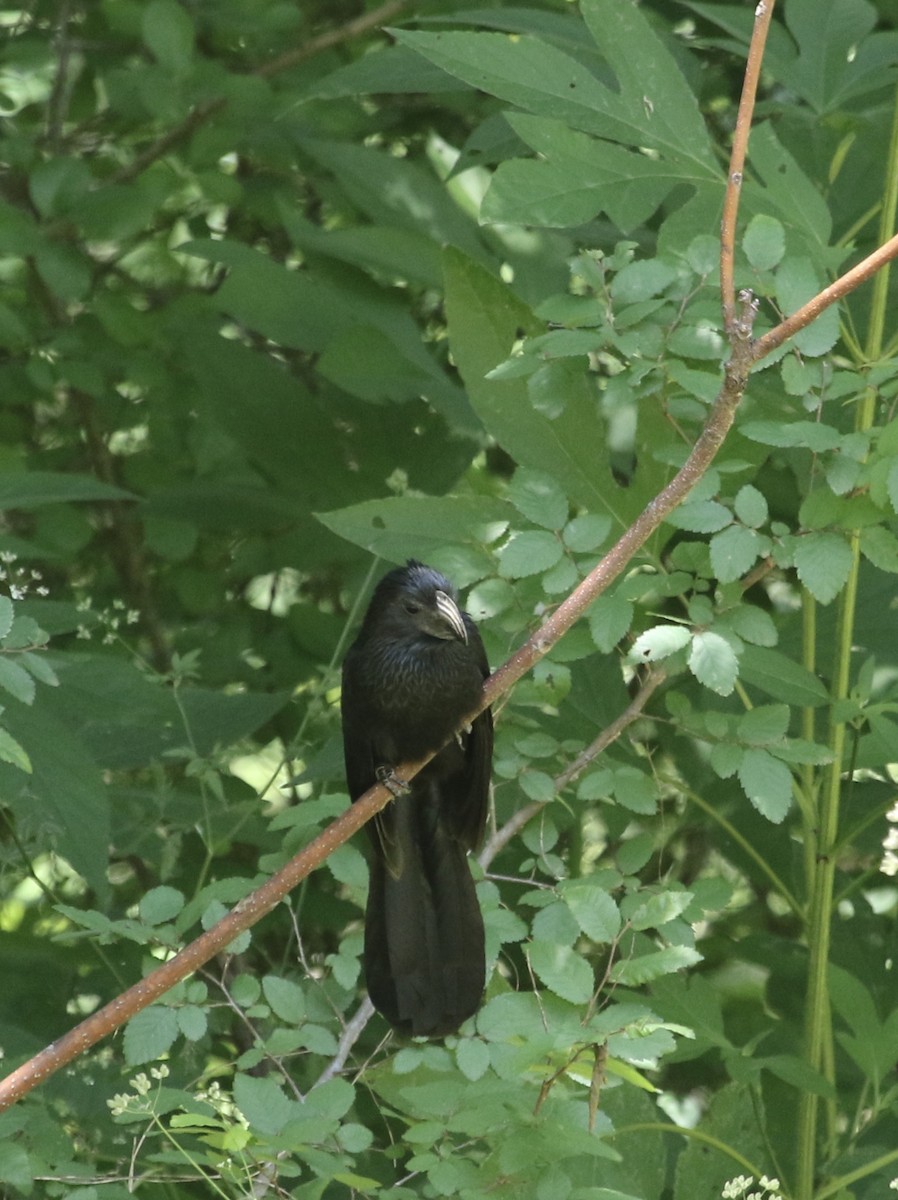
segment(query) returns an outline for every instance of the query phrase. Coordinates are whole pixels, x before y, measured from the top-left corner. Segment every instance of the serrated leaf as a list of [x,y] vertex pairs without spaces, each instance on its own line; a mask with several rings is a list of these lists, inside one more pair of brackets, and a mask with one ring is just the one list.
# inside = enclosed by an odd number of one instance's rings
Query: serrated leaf
[[556,479],[547,473],[520,466],[516,471],[508,489],[508,498],[517,510],[534,523],[550,530],[560,530],[567,522],[569,510],[569,500]]
[[790,711],[788,706],[784,704],[758,706],[744,714],[738,722],[738,736],[748,744],[759,745],[780,741],[787,734],[790,718]]
[[737,492],[734,503],[734,511],[739,520],[751,528],[758,528],[766,522],[769,514],[767,501],[763,493],[751,485],[745,485]]
[[718,777],[725,779],[732,777],[739,769],[745,752],[743,747],[731,742],[720,742],[713,746],[710,753],[710,765]]
[[591,635],[598,649],[609,654],[628,632],[633,618],[633,603],[618,595],[605,595],[598,598],[589,610],[588,621]]
[[59,681],[54,670],[40,653],[25,651],[20,654],[19,661],[23,667],[31,673],[35,679],[49,686],[59,686]]
[[680,946],[669,946],[660,951],[636,958],[618,961],[612,969],[611,976],[614,981],[625,986],[641,986],[656,978],[694,965],[702,959],[702,955],[692,947]]
[[792,795],[792,776],[786,765],[763,748],[752,748],[745,751],[738,773],[740,783],[746,795],[757,810],[771,822],[778,824],[784,819],[791,805]]
[[559,885],[560,894],[573,915],[583,933],[597,943],[609,943],[618,935],[621,925],[621,916],[613,897],[596,881],[587,876],[562,881]]
[[0,687],[21,702],[28,705],[32,705],[35,695],[36,687],[34,678],[15,661],[8,656],[0,654]]
[[613,794],[618,804],[632,812],[644,815],[653,815],[657,809],[658,797],[657,786],[652,776],[633,767],[625,766],[615,769]]
[[475,1082],[485,1074],[490,1064],[490,1053],[488,1045],[482,1040],[471,1038],[460,1038],[456,1047],[455,1054],[456,1062],[460,1071],[468,1079]]
[[563,555],[563,548],[559,538],[552,533],[540,531],[527,531],[513,534],[499,552],[498,559],[499,574],[507,578],[522,578],[545,571],[554,566]]
[[777,628],[769,613],[753,605],[743,604],[727,613],[728,624],[738,636],[745,641],[756,645],[768,647],[776,645],[778,638]]
[[32,774],[32,766],[30,758],[24,749],[14,737],[5,729],[0,726],[0,761],[8,762],[26,773]]
[[749,571],[757,559],[761,550],[761,540],[755,530],[739,525],[732,525],[710,538],[709,549],[712,569],[717,579],[722,583],[735,582]]
[[814,532],[797,539],[794,551],[794,563],[801,582],[820,604],[828,604],[839,594],[846,582],[851,570],[853,557],[850,545],[843,536],[830,532]]
[[653,627],[642,634],[636,639],[629,656],[634,661],[658,661],[666,658],[682,649],[689,644],[692,636],[686,627],[678,625],[663,625]]
[[[823,284],[809,258],[786,258],[776,271],[776,294],[782,313],[790,316],[820,291]],[[839,307],[834,305],[827,309],[809,325],[794,335],[793,342],[800,352],[808,356],[816,356],[824,354],[834,346],[839,336]]]
[[531,941],[528,951],[528,956],[535,974],[552,992],[571,1003],[580,1004],[588,1002],[594,991],[594,976],[592,968],[584,958],[569,947],[551,942]]
[[889,573],[898,573],[898,540],[893,533],[882,525],[873,525],[860,530],[860,549],[864,556],[876,567]]
[[266,975],[262,981],[263,992],[272,1010],[279,1018],[292,1024],[298,1024],[303,1020],[306,1014],[305,996],[301,988],[294,982],[275,975]]
[[130,1066],[138,1065],[158,1059],[170,1049],[179,1033],[175,1010],[166,1006],[154,1004],[137,1013],[127,1024],[123,1038],[125,1061]]
[[272,1135],[277,1134],[294,1114],[295,1106],[287,1097],[272,1077],[257,1077],[239,1073],[234,1078],[234,1102],[251,1126],[263,1133]]
[[764,214],[757,214],[751,219],[743,237],[743,249],[751,265],[759,270],[770,270],[780,262],[785,252],[785,231],[782,223],[775,218]]
[[688,500],[666,517],[666,522],[676,528],[697,533],[713,533],[731,525],[734,516],[727,507],[717,501],[711,500]]
[[179,1031],[190,1041],[198,1041],[205,1036],[208,1026],[206,1011],[201,1007],[194,1005],[186,1005],[175,1010]]
[[680,916],[694,899],[692,893],[687,891],[667,891],[649,897],[638,905],[629,916],[629,922],[635,930],[657,929]]
[[184,894],[180,890],[164,885],[152,889],[141,898],[138,908],[140,919],[149,925],[157,925],[172,921],[181,913],[185,904]]
[[729,642],[720,635],[711,631],[702,631],[693,636],[688,662],[689,667],[698,681],[719,695],[726,696],[732,693],[738,674],[739,665],[737,656]]
[[596,549],[608,536],[612,527],[611,519],[607,515],[587,513],[573,518],[565,527],[562,535],[565,545],[575,553],[582,553]]

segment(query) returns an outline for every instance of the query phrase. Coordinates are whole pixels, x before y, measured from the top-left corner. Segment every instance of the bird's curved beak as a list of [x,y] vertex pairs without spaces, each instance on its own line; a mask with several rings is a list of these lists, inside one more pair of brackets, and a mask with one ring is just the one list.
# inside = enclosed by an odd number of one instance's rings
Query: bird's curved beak
[[438,589],[435,594],[435,601],[437,612],[451,631],[451,635],[466,643],[468,639],[468,633],[460,609],[451,596]]

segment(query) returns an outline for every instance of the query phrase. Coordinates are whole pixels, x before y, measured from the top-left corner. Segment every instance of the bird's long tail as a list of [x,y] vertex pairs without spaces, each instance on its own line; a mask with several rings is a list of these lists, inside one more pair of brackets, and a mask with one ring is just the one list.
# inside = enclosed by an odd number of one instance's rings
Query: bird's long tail
[[375,1006],[397,1030],[409,1036],[439,1037],[456,1030],[479,1006],[485,982],[484,925],[464,847],[448,833],[439,818],[439,782],[434,781],[396,799],[392,807],[392,832],[398,843],[398,871],[392,875],[380,854],[373,855],[365,931],[365,967],[368,992]]

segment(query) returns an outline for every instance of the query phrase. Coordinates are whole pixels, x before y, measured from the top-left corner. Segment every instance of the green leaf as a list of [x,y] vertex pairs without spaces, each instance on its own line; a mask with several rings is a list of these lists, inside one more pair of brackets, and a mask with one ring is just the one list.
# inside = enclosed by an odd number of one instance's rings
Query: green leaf
[[529,944],[528,956],[535,974],[552,992],[571,1003],[580,1004],[588,1002],[594,990],[594,979],[593,970],[585,959],[568,946],[535,940]]
[[649,774],[634,767],[625,766],[615,769],[613,791],[614,797],[620,806],[633,812],[645,815],[652,815],[657,811],[658,797],[657,785]]
[[721,742],[715,744],[711,749],[709,761],[712,768],[719,777],[725,779],[732,777],[739,770],[744,754],[744,748],[734,743]]
[[853,559],[851,548],[847,540],[841,535],[830,532],[811,532],[798,539],[794,551],[795,566],[801,582],[820,604],[828,604],[839,594],[846,582],[851,570]]
[[588,618],[590,632],[598,649],[605,653],[610,653],[629,631],[634,612],[633,603],[616,594],[612,595],[606,594],[598,598],[590,608]]
[[873,525],[860,530],[860,547],[863,554],[873,565],[882,570],[892,574],[898,573],[898,538],[889,530],[881,525]]
[[278,1134],[292,1117],[300,1115],[296,1110],[299,1106],[288,1099],[273,1077],[256,1077],[238,1073],[234,1079],[234,1102],[252,1127],[261,1133],[272,1135]]
[[64,474],[47,471],[30,471],[26,472],[0,472],[0,509],[30,509],[49,504],[90,500],[137,499],[132,493],[102,482],[92,476],[73,473]]
[[732,694],[739,671],[739,661],[730,643],[720,635],[711,631],[702,631],[693,636],[688,662],[689,668],[700,683],[720,695],[726,696]]
[[678,918],[688,907],[693,898],[692,892],[671,890],[652,895],[637,905],[628,915],[630,924],[634,930],[658,929],[669,922]]
[[141,898],[139,905],[139,911],[140,919],[150,925],[158,925],[175,920],[184,908],[185,902],[184,894],[179,890],[169,886],[159,886],[152,889]]
[[560,539],[552,533],[540,531],[529,531],[521,533],[514,533],[509,540],[501,549],[498,556],[498,566],[500,575],[507,578],[520,578],[539,573],[555,565],[563,557],[563,549]]
[[715,500],[688,500],[665,518],[667,522],[676,528],[698,533],[712,533],[723,529],[732,523],[734,517],[728,508]]
[[738,773],[741,786],[754,807],[766,818],[776,824],[780,824],[790,809],[792,798],[792,776],[785,764],[764,749],[754,748],[745,751]]
[[479,264],[450,248],[444,255],[446,306],[451,351],[466,385],[470,401],[489,433],[519,464],[540,470],[563,482],[570,498],[591,512],[607,513],[619,528],[628,523],[626,515],[635,504],[628,493],[633,489],[621,489],[614,483],[608,464],[607,448],[601,426],[596,420],[594,398],[582,369],[576,363],[574,372],[554,379],[551,415],[539,410],[522,380],[496,381],[485,378],[491,370],[506,359],[519,336],[541,332],[541,325],[507,286]]
[[35,679],[15,661],[6,655],[0,655],[0,687],[21,702],[28,705],[32,705],[35,695]]
[[[778,269],[776,275],[776,294],[782,312],[789,317],[823,288],[823,282],[809,259],[803,258],[786,258]],[[821,355],[832,349],[839,337],[839,306],[833,305],[827,309],[808,326],[794,334],[792,341],[800,352],[809,356]]]
[[161,65],[174,73],[181,73],[189,67],[193,55],[194,33],[193,24],[187,11],[174,0],[152,0],[143,10],[142,27],[144,41]]
[[608,536],[611,529],[611,521],[606,515],[600,514],[585,513],[575,517],[565,526],[563,533],[563,541],[570,550],[576,553],[583,553],[597,549]]
[[774,698],[797,707],[817,707],[829,702],[829,693],[819,678],[800,664],[778,651],[760,646],[747,646],[740,659],[740,676],[743,681],[756,687]]
[[616,903],[599,881],[589,876],[560,881],[559,891],[565,903],[572,913],[583,933],[599,944],[611,943],[619,932],[621,925],[621,916]]
[[507,528],[510,510],[502,501],[483,497],[453,497],[399,496],[378,500],[370,500],[335,511],[315,513],[317,520],[337,535],[392,562],[403,562],[410,556],[430,561],[436,551],[451,543],[481,547],[496,540]]
[[758,706],[744,714],[738,721],[738,735],[741,740],[754,745],[763,745],[773,742],[779,742],[787,733],[790,720],[790,711],[788,706],[784,704]]
[[153,1061],[161,1057],[169,1051],[179,1033],[175,1010],[164,1005],[154,1004],[137,1013],[126,1025],[123,1042],[125,1061],[130,1067]]
[[743,237],[743,248],[748,259],[752,266],[759,270],[770,270],[780,262],[785,252],[785,231],[781,222],[775,218],[764,214],[756,214],[750,221]]
[[709,548],[712,570],[721,583],[735,582],[748,572],[762,552],[762,543],[756,531],[740,525],[732,525],[710,538]]
[[27,773],[31,774],[33,769],[29,756],[16,739],[5,729],[0,726],[0,761],[8,763]]
[[611,979],[624,986],[641,986],[661,976],[675,972],[694,965],[702,959],[702,955],[692,947],[682,946],[670,946],[662,950],[626,960],[619,960],[611,970]]
[[556,479],[544,472],[522,467],[516,471],[508,489],[508,498],[517,510],[534,523],[550,530],[560,530],[568,520],[569,504],[567,497]]
[[301,988],[294,982],[275,975],[265,975],[262,980],[263,993],[276,1016],[292,1024],[298,1024],[305,1018],[306,1012],[305,996]]
[[734,508],[736,516],[743,524],[752,528],[758,528],[768,521],[768,505],[765,496],[757,488],[749,484],[740,488],[735,497]]
[[661,294],[677,277],[677,271],[674,266],[659,259],[633,261],[624,267],[613,277],[611,288],[612,298],[620,305],[634,303]]
[[753,605],[742,604],[726,614],[726,621],[730,628],[743,640],[756,645],[770,647],[776,645],[778,638],[777,628],[770,613]]
[[200,1041],[205,1035],[208,1028],[208,1022],[205,1008],[194,1005],[186,1005],[175,1010],[179,1031],[190,1041]]
[[692,636],[686,626],[676,625],[662,625],[653,627],[639,636],[634,643],[629,656],[634,661],[660,661],[679,651],[689,644]]
[[456,1047],[455,1056],[458,1068],[467,1079],[475,1081],[483,1077],[490,1065],[490,1053],[488,1045],[480,1039],[468,1038],[460,1038]]

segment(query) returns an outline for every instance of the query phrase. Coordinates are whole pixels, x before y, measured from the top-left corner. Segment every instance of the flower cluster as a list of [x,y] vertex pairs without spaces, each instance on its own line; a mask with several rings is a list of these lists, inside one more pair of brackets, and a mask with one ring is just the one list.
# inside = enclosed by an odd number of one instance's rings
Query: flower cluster
[[[124,1114],[142,1114],[151,1115],[154,1110],[154,1103],[148,1096],[154,1085],[146,1074],[142,1072],[128,1082],[135,1092],[115,1094],[107,1103],[113,1116],[120,1116]],[[169,1069],[165,1064],[150,1069],[150,1076],[160,1084],[169,1074]]]
[[[91,597],[87,597],[77,602],[77,611],[91,614],[93,626],[97,626],[105,630],[102,640],[104,645],[116,642],[122,623],[133,626],[140,618],[139,611],[126,608],[125,602],[119,599],[114,600],[111,609],[93,611]],[[81,639],[90,640],[93,632],[91,625],[86,622],[78,625],[76,636]]]
[[46,597],[49,593],[48,588],[41,583],[42,577],[41,573],[37,570],[14,565],[17,561],[17,555],[10,551],[2,551],[0,555],[0,584],[5,584],[11,599],[17,601],[25,599],[32,590],[37,596]]
[[754,1183],[753,1177],[740,1175],[726,1183],[721,1194],[724,1200],[783,1200],[778,1190],[781,1182],[776,1178],[770,1178],[763,1174],[760,1178],[758,1184],[761,1190],[749,1191]]

